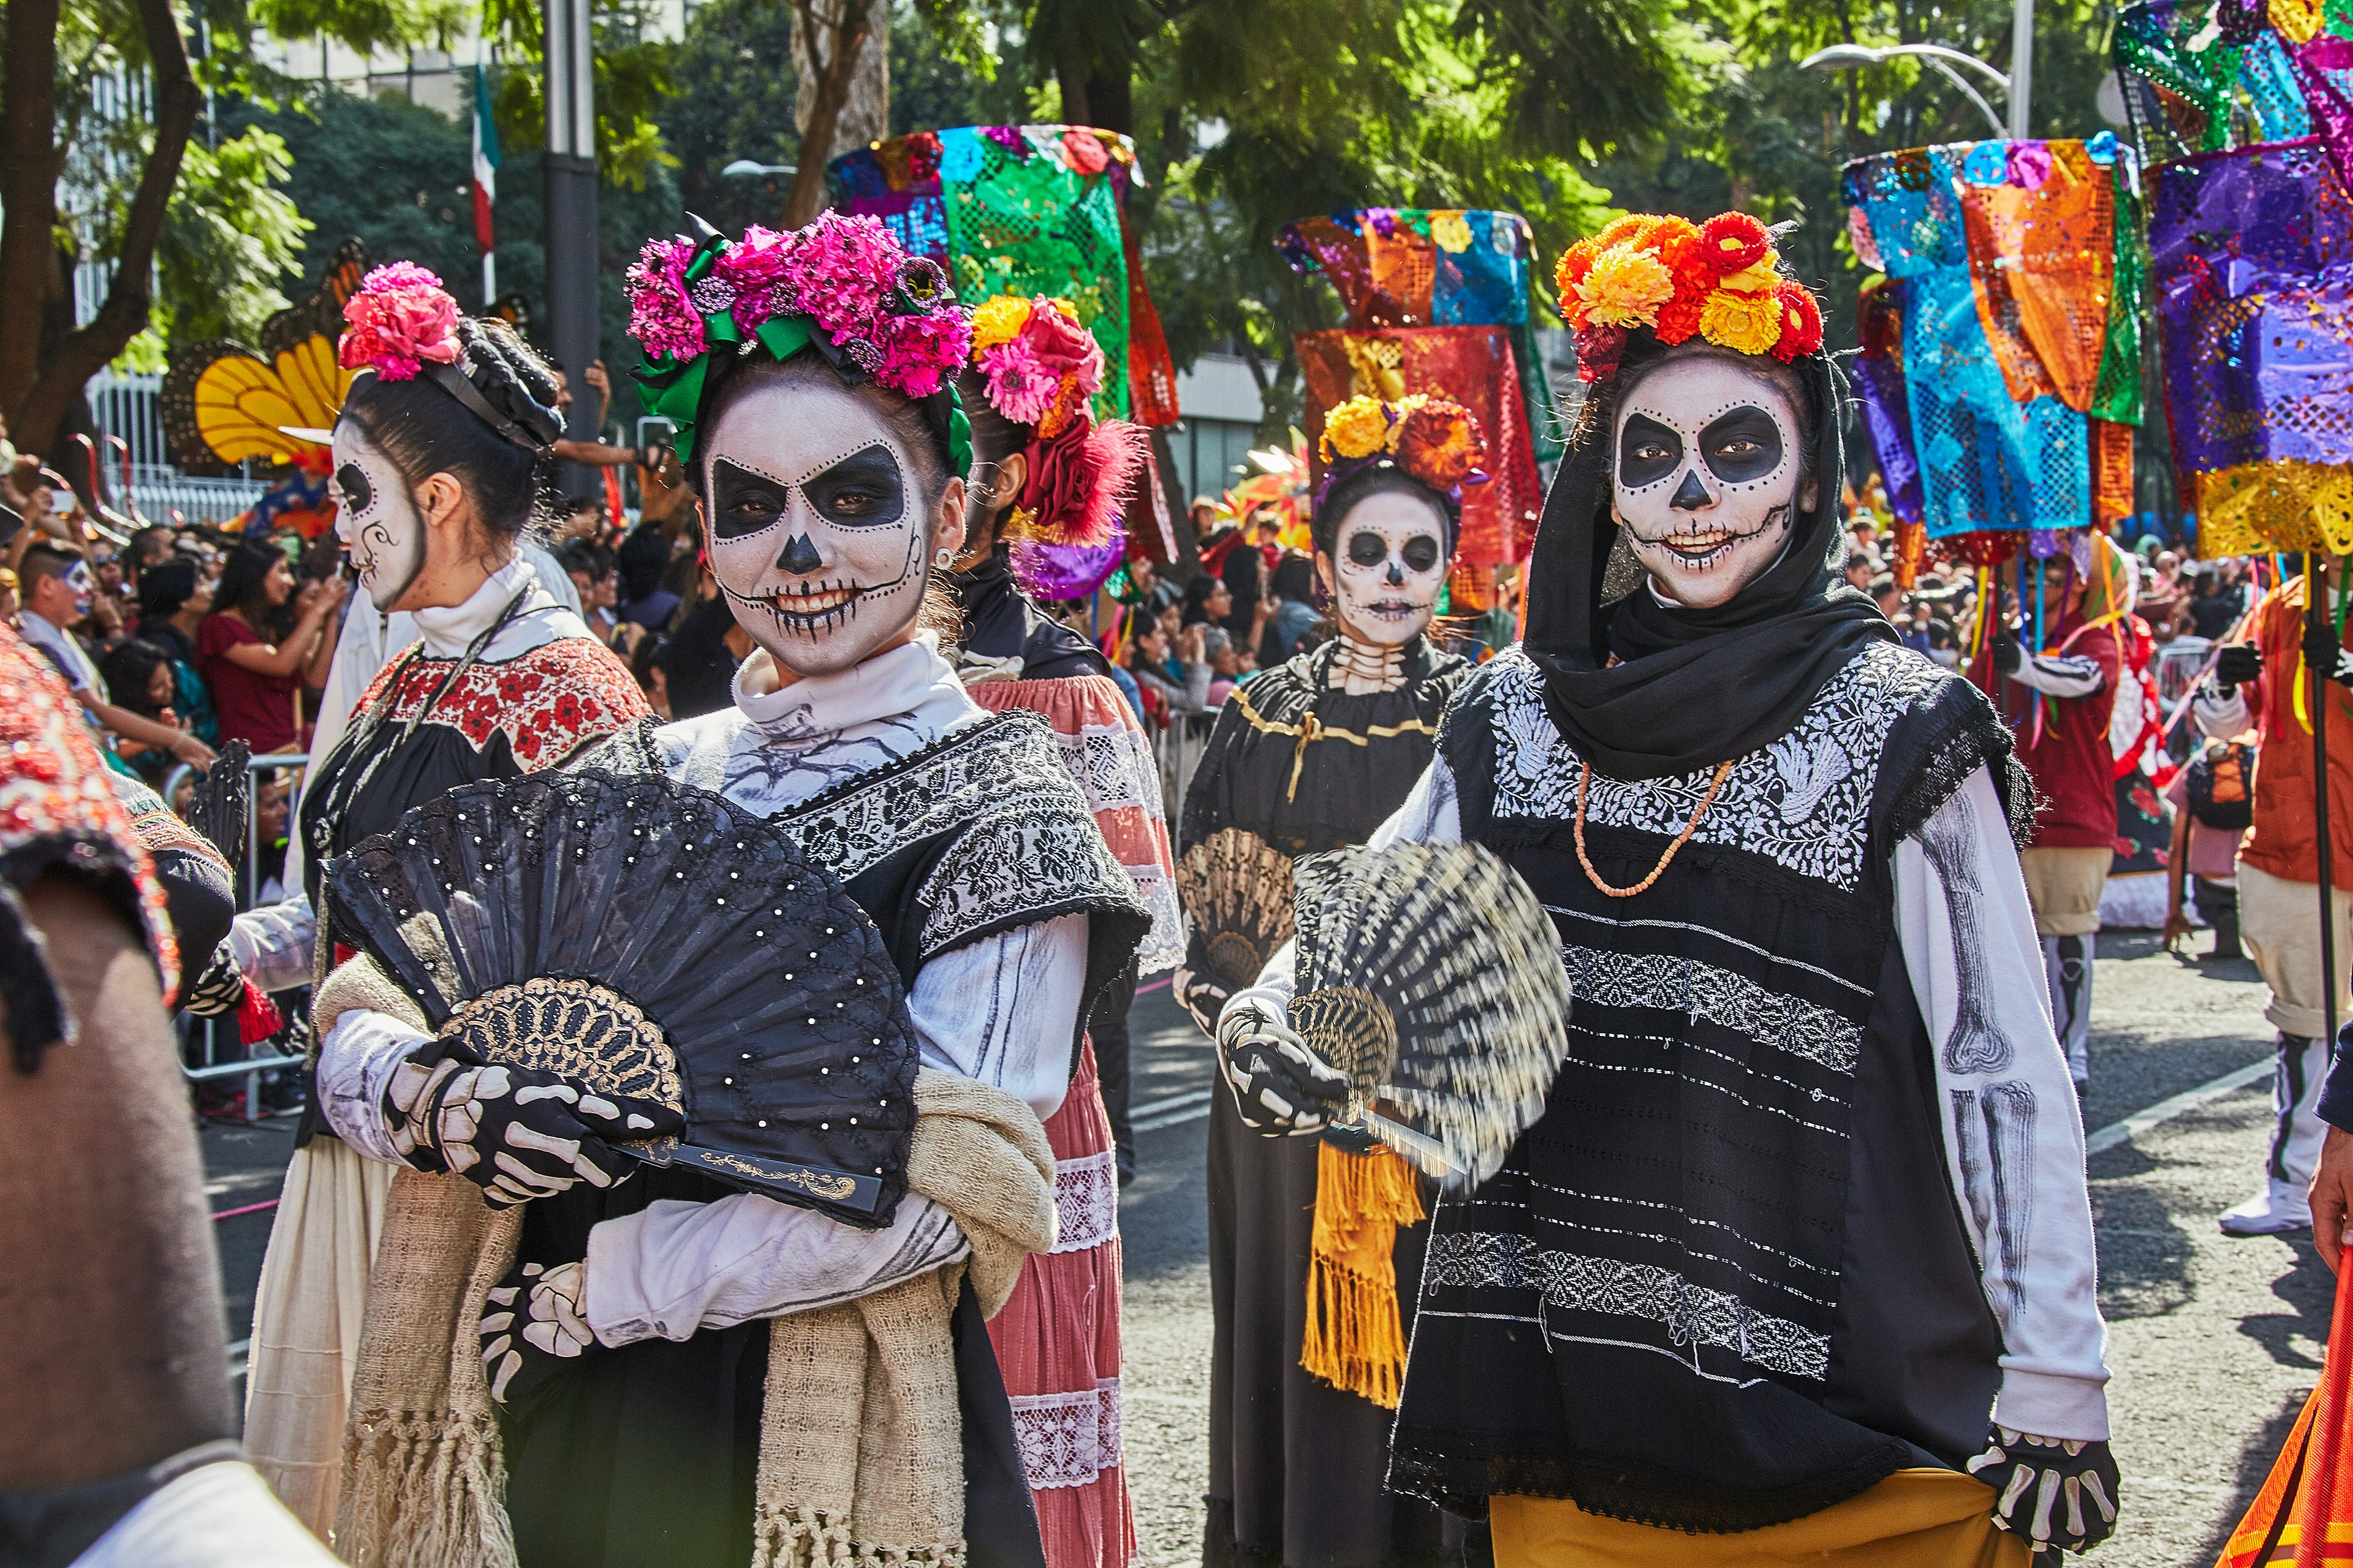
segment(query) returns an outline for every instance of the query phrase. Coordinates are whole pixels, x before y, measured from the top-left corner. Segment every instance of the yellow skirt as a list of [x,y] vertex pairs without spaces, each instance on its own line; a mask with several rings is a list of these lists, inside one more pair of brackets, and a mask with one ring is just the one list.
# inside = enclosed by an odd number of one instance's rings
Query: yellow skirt
[[1499,1495],[1489,1500],[1496,1568],[1776,1568],[1801,1563],[1830,1568],[2028,1568],[2030,1553],[2024,1538],[1995,1529],[1990,1517],[1993,1489],[1966,1473],[1936,1468],[1902,1470],[1854,1498],[1795,1521],[1735,1534],[1695,1534],[1618,1521],[1588,1513],[1570,1501]]

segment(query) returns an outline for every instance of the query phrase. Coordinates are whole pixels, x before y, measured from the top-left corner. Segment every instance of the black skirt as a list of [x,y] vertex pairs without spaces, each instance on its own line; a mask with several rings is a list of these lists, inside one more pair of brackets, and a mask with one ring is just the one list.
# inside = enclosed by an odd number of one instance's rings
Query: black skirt
[[[1428,1504],[1385,1489],[1392,1411],[1313,1378],[1300,1364],[1317,1176],[1317,1139],[1262,1137],[1245,1128],[1222,1089],[1212,1096],[1208,1170],[1211,1285],[1215,1319],[1210,1398],[1210,1468],[1203,1554],[1204,1568],[1359,1568],[1463,1562],[1468,1528]],[[1394,1254],[1400,1306],[1409,1337],[1428,1222],[1399,1231]],[[1484,1556],[1482,1539],[1471,1555]]]

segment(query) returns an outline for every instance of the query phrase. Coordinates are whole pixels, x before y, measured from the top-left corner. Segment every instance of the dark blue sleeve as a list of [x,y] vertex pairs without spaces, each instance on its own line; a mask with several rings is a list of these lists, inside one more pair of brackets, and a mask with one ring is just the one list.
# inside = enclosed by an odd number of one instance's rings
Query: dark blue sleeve
[[2348,1067],[2348,1058],[2353,1058],[2353,1052],[2346,1048],[2347,1035],[2353,1034],[2353,1021],[2340,1027],[2331,1064],[2324,1081],[2316,1112],[2320,1119],[2335,1127],[2353,1133],[2353,1067]]

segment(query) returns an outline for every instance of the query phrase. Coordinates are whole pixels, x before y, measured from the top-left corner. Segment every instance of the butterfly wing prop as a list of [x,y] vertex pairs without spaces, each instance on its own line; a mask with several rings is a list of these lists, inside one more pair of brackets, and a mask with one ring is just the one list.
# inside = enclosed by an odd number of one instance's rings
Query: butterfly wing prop
[[331,912],[338,935],[371,954],[443,1035],[460,1032],[495,1058],[555,1071],[679,1107],[688,1121],[681,1138],[625,1146],[650,1163],[691,1167],[731,1185],[818,1209],[860,1227],[887,1225],[904,1189],[917,1047],[900,976],[879,931],[835,878],[766,823],[716,795],[664,779],[576,772],[468,785],[406,814],[393,832],[367,840],[328,869]]
[[289,435],[289,429],[331,429],[356,373],[339,366],[335,349],[343,327],[342,310],[366,269],[365,247],[354,237],[339,245],[317,289],[306,300],[269,317],[259,334],[259,350],[224,339],[202,342],[174,356],[159,398],[172,460],[193,472],[221,473],[247,459],[261,458],[274,465],[299,464],[323,473],[327,449],[319,444]]
[[1493,852],[1480,846],[1406,844],[1381,849],[1357,847],[1303,858],[1295,864],[1299,976],[1290,1020],[1312,1048],[1350,1077],[1366,1124],[1377,1138],[1451,1191],[1466,1191],[1494,1174],[1516,1137],[1536,1120],[1567,1052],[1566,1024],[1571,1001],[1552,922],[1524,881]]

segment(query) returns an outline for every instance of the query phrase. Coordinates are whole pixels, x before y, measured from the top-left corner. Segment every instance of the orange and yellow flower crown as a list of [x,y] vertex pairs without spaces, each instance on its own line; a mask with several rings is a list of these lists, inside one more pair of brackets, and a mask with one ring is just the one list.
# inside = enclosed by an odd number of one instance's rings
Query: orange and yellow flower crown
[[1327,469],[1315,499],[1318,505],[1335,484],[1369,468],[1396,467],[1459,507],[1462,487],[1488,482],[1490,477],[1480,468],[1488,455],[1477,417],[1461,404],[1442,397],[1413,393],[1392,403],[1369,395],[1356,395],[1333,407],[1326,415],[1319,449]]
[[1556,272],[1563,314],[1574,331],[1579,378],[1591,384],[1614,378],[1630,332],[1649,327],[1662,344],[1673,346],[1698,335],[1712,344],[1746,354],[1770,354],[1786,363],[1820,350],[1823,325],[1818,302],[1807,287],[1781,272],[1770,232],[1749,214],[1722,213],[1701,226],[1673,216],[1629,214],[1564,253]]

